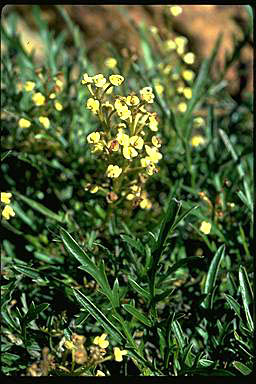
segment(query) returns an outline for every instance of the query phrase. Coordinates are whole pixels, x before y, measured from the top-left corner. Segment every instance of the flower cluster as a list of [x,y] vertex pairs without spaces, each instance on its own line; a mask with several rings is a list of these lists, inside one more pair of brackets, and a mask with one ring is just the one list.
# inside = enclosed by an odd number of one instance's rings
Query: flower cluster
[[18,122],[19,127],[23,129],[26,128],[31,128],[32,120],[36,119],[38,124],[45,129],[49,129],[51,124],[49,118],[47,117],[52,109],[54,109],[59,112],[63,110],[63,106],[58,97],[61,93],[63,89],[64,85],[63,80],[63,75],[60,73],[55,76],[49,82],[49,77],[44,77],[42,73],[38,70],[37,74],[40,81],[44,89],[44,93],[43,93],[37,89],[37,84],[33,81],[29,80],[21,87],[27,97],[28,93],[34,106],[41,108],[36,109],[33,117],[29,119],[24,117],[21,117]]
[[15,216],[15,213],[13,209],[10,205],[12,194],[9,192],[1,192],[1,203],[5,204],[4,208],[2,211],[2,216],[7,220],[9,220],[11,216]]
[[158,163],[162,159],[162,155],[159,150],[161,146],[161,138],[156,134],[159,123],[157,113],[152,111],[151,109],[155,96],[151,87],[145,87],[140,90],[139,95],[132,92],[125,96],[118,95],[116,90],[125,80],[123,76],[118,74],[113,74],[106,78],[101,74],[90,76],[85,73],[81,82],[86,86],[89,91],[90,95],[86,103],[86,108],[90,110],[99,120],[102,128],[89,134],[87,139],[91,152],[96,154],[105,164],[105,178],[104,183],[89,185],[85,187],[92,193],[98,192],[99,190],[105,192],[108,203],[113,203],[113,201],[124,199],[133,207],[139,206],[143,209],[149,209],[152,205],[143,186],[150,175],[151,176],[158,172]]

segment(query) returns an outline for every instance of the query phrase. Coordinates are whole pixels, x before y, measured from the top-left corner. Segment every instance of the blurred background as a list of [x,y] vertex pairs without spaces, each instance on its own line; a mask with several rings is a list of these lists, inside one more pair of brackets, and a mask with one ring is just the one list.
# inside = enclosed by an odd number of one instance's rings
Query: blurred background
[[[200,66],[200,61],[205,57],[210,54],[219,33],[223,33],[223,41],[219,51],[217,63],[222,66],[226,55],[231,51],[233,40],[239,44],[246,28],[248,16],[243,5],[186,5],[182,6],[183,13],[172,19],[172,26],[164,10],[168,7],[161,5],[62,5],[74,22],[78,25],[84,36],[88,51],[88,57],[92,60],[103,61],[107,54],[106,50],[109,43],[126,55],[142,55],[140,40],[136,26],[143,22],[158,28],[160,33],[164,35],[168,29],[172,28],[176,33],[186,36],[189,40],[190,47],[197,56],[197,65]],[[253,44],[251,36],[251,41],[247,42],[239,52],[240,57],[236,65],[229,68],[226,77],[229,82],[229,91],[234,99],[239,100],[242,91],[251,92],[253,87],[253,56],[252,52]],[[13,11],[18,12],[21,17],[16,30],[20,36],[25,47],[29,52],[34,49],[39,64],[44,60],[43,44],[40,38],[32,16],[32,7],[28,5],[6,5],[2,12],[2,23],[5,24],[5,17]],[[57,6],[53,5],[40,5],[43,17],[48,22],[50,29],[57,34],[67,27]],[[66,39],[72,51],[72,38],[70,34]],[[124,47],[129,45],[129,53]]]

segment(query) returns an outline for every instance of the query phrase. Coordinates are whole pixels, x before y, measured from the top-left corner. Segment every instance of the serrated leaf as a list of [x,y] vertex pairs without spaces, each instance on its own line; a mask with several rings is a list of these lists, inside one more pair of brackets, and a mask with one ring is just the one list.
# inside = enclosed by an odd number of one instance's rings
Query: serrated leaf
[[111,321],[107,319],[103,312],[102,312],[92,303],[90,299],[86,297],[86,296],[76,289],[73,289],[73,290],[75,297],[82,307],[86,309],[103,327],[106,331],[108,333],[115,339],[115,341],[121,344],[126,341],[124,337],[118,329]]
[[142,323],[147,326],[150,327],[152,326],[152,323],[148,317],[147,317],[139,311],[133,306],[129,304],[122,304],[122,307],[133,316]]

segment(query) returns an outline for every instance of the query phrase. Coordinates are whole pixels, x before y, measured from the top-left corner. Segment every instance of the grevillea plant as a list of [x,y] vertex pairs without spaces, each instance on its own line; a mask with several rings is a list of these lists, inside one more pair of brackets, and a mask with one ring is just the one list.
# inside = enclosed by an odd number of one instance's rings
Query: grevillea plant
[[161,146],[161,139],[156,133],[158,129],[158,120],[157,113],[151,110],[155,97],[151,87],[143,87],[138,95],[131,91],[126,97],[116,94],[117,87],[121,86],[125,79],[120,75],[109,75],[108,81],[101,73],[91,77],[86,72],[83,76],[82,84],[86,85],[91,95],[88,99],[86,106],[100,121],[100,129],[90,133],[87,137],[91,152],[106,166],[101,179],[97,179],[94,184],[86,184],[86,189],[93,193],[100,191],[104,193],[109,204],[118,204],[124,200],[130,208],[138,206],[143,209],[150,209],[152,205],[145,188],[146,180],[159,170],[157,164],[163,158],[159,150]]

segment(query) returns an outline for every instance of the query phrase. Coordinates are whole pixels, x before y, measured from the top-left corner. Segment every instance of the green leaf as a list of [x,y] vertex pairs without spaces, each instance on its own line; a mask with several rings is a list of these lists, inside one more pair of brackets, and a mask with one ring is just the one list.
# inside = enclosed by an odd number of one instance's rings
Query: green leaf
[[197,256],[192,256],[180,260],[173,265],[168,269],[166,274],[160,277],[159,280],[158,285],[162,283],[167,279],[170,279],[170,275],[178,270],[178,269],[188,265],[189,264],[196,264],[200,262],[202,262],[202,258]]
[[240,265],[239,272],[239,280],[242,298],[244,308],[248,326],[251,332],[254,332],[254,325],[251,314],[250,313],[249,306],[253,301],[253,296],[249,281],[248,276],[244,267]]
[[112,293],[114,308],[118,308],[120,305],[120,298],[119,287],[120,289],[118,278],[116,278],[114,282]]
[[138,239],[134,239],[128,235],[122,234],[119,236],[126,242],[134,248],[142,255],[144,255],[145,251],[144,252],[144,247],[140,240]]
[[[111,301],[112,293],[107,279],[105,273],[103,259],[98,268],[93,261],[89,258],[85,252],[65,229],[60,228],[60,234],[65,247],[69,253],[79,261],[82,265],[80,269],[84,270],[88,273],[98,282],[102,289],[103,293],[107,295],[107,296]],[[87,253],[91,254],[90,253],[87,249]]]
[[73,289],[74,295],[77,300],[83,308],[84,308],[102,325],[106,331],[108,333],[114,338],[117,343],[121,344],[125,342],[125,338],[114,324],[109,320],[107,318],[91,301],[90,299],[86,297],[86,296],[76,289]]
[[41,279],[40,276],[40,274],[33,268],[25,266],[15,265],[12,268],[18,272],[23,274],[35,280]]
[[183,349],[186,344],[186,340],[184,332],[183,332],[179,323],[178,320],[174,320],[176,321],[173,321],[171,326],[174,333],[178,342],[180,348]]
[[25,315],[22,320],[23,324],[24,327],[26,325],[38,317],[39,314],[49,307],[49,305],[48,303],[44,303],[40,304],[37,306],[32,302],[27,313]]
[[232,365],[244,375],[250,375],[252,373],[252,369],[248,367],[244,364],[242,362],[236,361],[234,361],[233,360]]
[[9,154],[13,151],[12,150],[8,150],[10,151],[7,151],[2,154],[1,155],[1,161],[2,163],[4,159],[9,155],[11,155]]
[[44,215],[48,217],[61,223],[63,223],[64,220],[63,217],[57,214],[50,210],[40,203],[37,202],[31,199],[26,197],[17,192],[14,192],[18,197],[32,208]]
[[122,304],[122,307],[128,312],[145,325],[149,327],[153,326],[152,325],[152,321],[151,323],[150,319],[140,312],[133,306],[129,304]]
[[230,306],[235,312],[242,322],[242,320],[240,306],[238,302],[231,296],[227,294],[224,294],[225,297],[227,301]]
[[150,293],[143,288],[129,276],[128,277],[128,281],[131,286],[133,289],[147,300],[150,300]]
[[225,253],[225,245],[221,245],[223,246],[220,246],[211,262],[207,275],[204,290],[203,292],[207,294],[209,296],[207,296],[202,304],[205,308],[209,308],[210,300],[210,294],[212,293],[215,286],[219,269],[222,260]]

